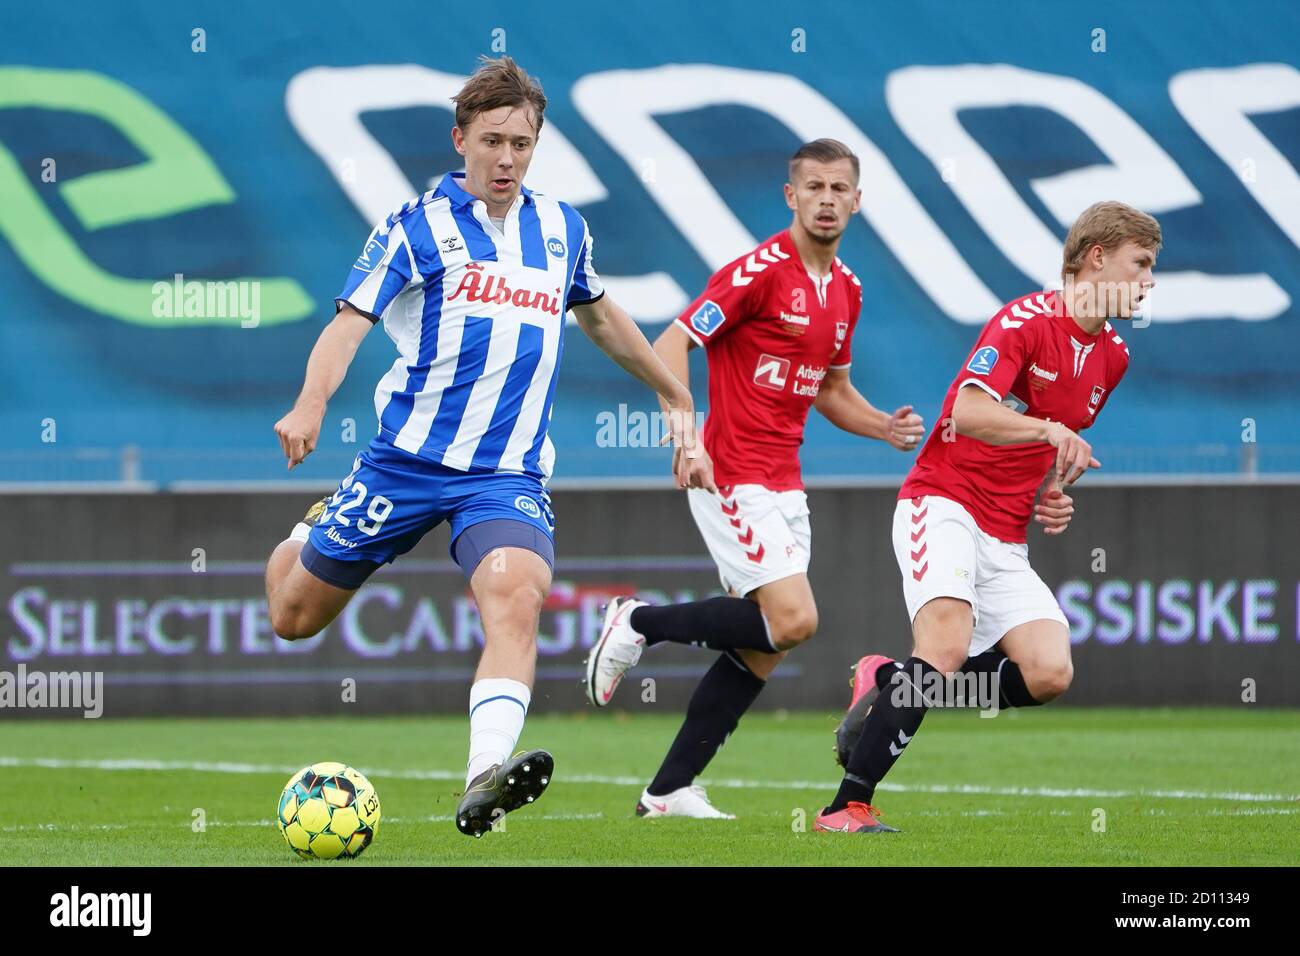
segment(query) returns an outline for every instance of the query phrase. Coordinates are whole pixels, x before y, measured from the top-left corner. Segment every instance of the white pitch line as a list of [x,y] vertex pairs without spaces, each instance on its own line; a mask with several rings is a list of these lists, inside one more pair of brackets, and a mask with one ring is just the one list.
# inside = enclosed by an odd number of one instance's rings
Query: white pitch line
[[[135,829],[157,830],[156,825],[151,823],[74,825],[65,823],[14,824],[0,827],[0,833],[15,833],[28,831],[53,832],[117,831]],[[1300,808],[1274,807],[1251,807],[1233,810],[1215,809],[1200,811],[1204,815],[1218,817],[1300,815]],[[969,817],[1033,816],[1033,813],[992,810],[959,811],[924,810],[910,812],[907,816],[928,818]],[[604,819],[605,813],[588,813],[529,815],[526,819],[532,821],[570,821]],[[423,817],[401,818],[383,818],[381,825],[403,825],[452,822],[453,815],[431,815]],[[206,827],[273,828],[277,821],[266,819],[254,821],[209,821]],[[1170,811],[1159,809],[1147,809],[1144,814],[1150,816],[1168,816]],[[1053,816],[1075,816],[1069,810],[1050,810],[1045,815]],[[175,826],[191,829],[191,822],[179,822]],[[754,814],[749,819],[766,815]],[[783,819],[785,814],[775,814]]]
[[[877,786],[880,791],[929,794],[1028,797],[1055,799],[1100,798],[1135,798],[1289,803],[1300,800],[1300,795],[1235,791],[1161,790],[1109,790],[1089,788],[1015,787],[962,784],[899,784],[886,781]],[[0,756],[0,767],[33,767],[49,769],[85,769],[111,771],[182,771],[242,774],[292,774],[302,767],[228,762],[192,762],[126,758],[122,759],[76,760],[57,758],[24,758]],[[771,781],[736,779],[701,779],[700,784],[726,789],[824,790],[835,783],[829,772],[826,779],[809,781]],[[387,778],[463,782],[462,771],[366,769],[367,776],[377,779]],[[642,777],[579,774],[558,777],[556,783],[644,787]]]
[[[63,831],[70,832],[142,829],[157,830],[156,824],[142,822],[137,824],[96,824],[80,825],[64,823],[44,823],[11,825],[0,827],[0,833],[11,833],[27,831]],[[567,821],[603,819],[604,813],[592,813],[528,814],[527,819],[531,821]],[[422,817],[396,818],[382,817],[380,825],[406,825],[430,822],[438,823],[454,821],[453,815],[431,815]],[[205,827],[274,828],[277,821],[269,818],[262,820],[229,821],[215,820],[206,821]],[[181,821],[173,826],[192,830],[192,821]]]

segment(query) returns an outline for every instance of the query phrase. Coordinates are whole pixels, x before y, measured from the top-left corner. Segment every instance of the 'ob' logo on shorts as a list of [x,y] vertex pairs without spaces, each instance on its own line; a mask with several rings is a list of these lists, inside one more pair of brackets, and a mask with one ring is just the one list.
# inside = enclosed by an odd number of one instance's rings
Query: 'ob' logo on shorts
[[518,495],[514,503],[516,508],[535,520],[541,519],[541,510],[538,504],[531,498],[525,495]]

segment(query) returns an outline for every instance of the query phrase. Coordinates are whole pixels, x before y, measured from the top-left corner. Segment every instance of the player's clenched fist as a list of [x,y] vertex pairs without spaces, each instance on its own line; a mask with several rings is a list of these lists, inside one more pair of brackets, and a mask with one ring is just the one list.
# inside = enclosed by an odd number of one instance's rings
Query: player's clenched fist
[[1073,511],[1073,499],[1058,488],[1053,488],[1044,492],[1034,509],[1034,520],[1043,525],[1044,534],[1059,535],[1065,531],[1072,517]]
[[275,424],[274,428],[288,461],[288,470],[300,463],[313,451],[317,444],[323,415],[319,412],[305,408],[296,407]]
[[912,451],[918,448],[925,431],[922,417],[913,412],[913,406],[908,405],[897,409],[889,419],[885,436],[888,443],[895,448],[902,451]]

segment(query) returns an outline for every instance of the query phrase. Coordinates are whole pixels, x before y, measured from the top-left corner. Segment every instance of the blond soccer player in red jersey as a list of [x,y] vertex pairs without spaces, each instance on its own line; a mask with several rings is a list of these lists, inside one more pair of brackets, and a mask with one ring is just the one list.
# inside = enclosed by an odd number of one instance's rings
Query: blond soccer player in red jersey
[[810,407],[849,433],[885,441],[904,452],[916,449],[925,429],[910,405],[888,414],[873,407],[850,382],[851,342],[862,304],[862,284],[836,256],[840,239],[860,203],[858,158],[842,143],[825,139],[803,145],[791,160],[785,199],[793,214],[791,225],[715,273],[703,292],[655,342],[655,350],[678,377],[688,375],[688,350],[703,346],[708,360],[710,411],[702,433],[703,450],[690,465],[687,500],[729,596],[659,608],[629,598],[610,602],[601,636],[588,659],[587,688],[591,703],[604,707],[645,646],[666,642],[699,644],[723,652],[693,694],[684,723],[660,769],[637,803],[639,816],[725,817],[693,783],[748,709],[785,653],[812,637],[817,627],[817,609],[807,575],[812,534],[798,455]]
[[1029,565],[1026,532],[1032,518],[1049,534],[1063,534],[1073,514],[1073,501],[1063,490],[1099,463],[1079,432],[1092,425],[1129,367],[1129,350],[1109,321],[1129,319],[1155,284],[1152,273],[1162,240],[1159,224],[1149,215],[1119,202],[1100,202],[1085,210],[1070,229],[1063,252],[1064,290],[1026,295],[1007,304],[989,321],[947,393],[939,422],[901,488],[893,526],[893,541],[914,639],[913,656],[901,664],[879,654],[862,658],[855,670],[855,696],[839,735],[845,773],[836,797],[817,819],[815,830],[841,832],[890,832],[871,804],[875,789],[917,732],[927,709],[942,704],[944,680],[958,670],[982,680],[989,708],[1041,705],[1063,694],[1072,680],[1069,627],[1052,592]]

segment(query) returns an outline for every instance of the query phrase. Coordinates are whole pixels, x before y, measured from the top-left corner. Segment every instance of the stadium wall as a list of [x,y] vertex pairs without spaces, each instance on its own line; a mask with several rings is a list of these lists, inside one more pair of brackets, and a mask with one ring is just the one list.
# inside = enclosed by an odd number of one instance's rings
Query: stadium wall
[[[261,582],[265,559],[311,496],[305,493],[9,494],[5,498],[25,530],[0,543],[3,667],[11,684],[18,673],[102,672],[105,715],[262,714],[461,712],[481,641],[475,609],[460,571],[449,561],[446,528],[436,529],[413,551],[376,574],[339,619],[314,639],[290,645],[272,636]],[[1109,486],[1080,489],[1075,525],[1059,540],[1031,534],[1032,562],[1057,594],[1072,625],[1076,679],[1065,700],[1074,705],[1221,705],[1300,706],[1300,561],[1291,524],[1300,509],[1300,485]],[[636,591],[655,602],[690,600],[719,592],[716,575],[680,496],[669,491],[568,490],[556,491],[558,565],[553,592],[543,613],[534,713],[582,710],[581,664],[597,633],[606,596]],[[849,667],[863,652],[908,653],[908,629],[889,534],[895,492],[887,488],[814,488],[810,494],[815,545],[811,575],[820,606],[821,632],[780,667],[759,707],[838,709],[846,702]],[[713,652],[667,646],[649,652],[617,699],[618,708],[682,707]],[[0,707],[0,719],[74,714],[70,711],[14,707],[12,701]]]

